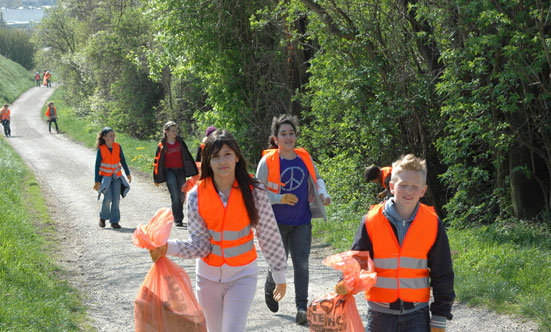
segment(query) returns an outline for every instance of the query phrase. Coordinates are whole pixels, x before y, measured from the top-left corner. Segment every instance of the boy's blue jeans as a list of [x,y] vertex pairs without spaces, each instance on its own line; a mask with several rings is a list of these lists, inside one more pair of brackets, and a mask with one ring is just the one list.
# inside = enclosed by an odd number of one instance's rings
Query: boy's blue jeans
[[430,323],[429,306],[424,307],[411,313],[400,315],[396,315],[378,312],[372,310],[368,310],[366,332],[430,332]]
[[[290,251],[292,260],[294,272],[294,277],[295,299],[297,309],[307,309],[308,302],[309,266],[308,262],[311,246],[312,227],[311,223],[295,226],[278,223],[279,230],[281,235],[287,258]],[[266,282],[266,291],[273,291],[275,288],[275,283],[272,276],[271,271],[268,271]]]
[[172,212],[174,219],[174,223],[182,222],[184,218],[183,209],[184,193],[181,192],[182,185],[186,182],[186,178],[184,174],[183,169],[177,169],[167,168],[165,174],[165,178],[168,190],[170,194],[171,200],[171,204]]
[[112,179],[112,180],[108,189],[104,193],[104,197],[100,213],[100,218],[107,220],[109,220],[112,224],[120,222],[120,212],[119,207],[121,191],[121,182],[120,178]]

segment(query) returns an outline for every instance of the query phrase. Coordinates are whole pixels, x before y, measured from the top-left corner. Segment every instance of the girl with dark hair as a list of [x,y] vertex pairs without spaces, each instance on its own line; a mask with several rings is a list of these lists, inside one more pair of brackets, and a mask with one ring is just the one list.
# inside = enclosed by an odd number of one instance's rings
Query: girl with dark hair
[[287,267],[285,254],[272,209],[265,190],[260,182],[248,174],[246,162],[234,137],[226,130],[217,130],[208,136],[202,151],[201,177],[199,182],[188,194],[187,211],[190,237],[187,241],[169,240],[167,244],[151,251],[151,258],[155,261],[165,254],[189,258],[197,258],[197,293],[199,302],[204,311],[209,332],[236,332],[245,331],[247,316],[255,294],[258,270],[256,250],[254,244],[254,229],[261,249],[272,271],[275,282],[274,298],[277,302],[282,299],[286,290],[285,275]]
[[[106,219],[110,221],[111,227],[116,229],[121,228],[119,223],[120,219],[120,209],[119,211],[120,196],[125,197],[130,187],[128,183],[132,180],[128,166],[125,160],[124,154],[121,146],[115,142],[115,134],[113,129],[109,127],[104,127],[98,134],[96,143],[97,153],[95,167],[95,181],[94,190],[98,191],[98,201],[103,192],[104,197],[100,213],[100,217],[99,226],[104,228]],[[121,165],[125,172],[128,181],[122,176]]]
[[[327,219],[324,206],[331,203],[331,199],[309,153],[303,148],[295,148],[298,119],[289,115],[283,115],[273,118],[272,127],[272,134],[269,140],[270,149],[263,151],[263,157],[259,163],[256,175],[259,180],[263,182],[268,190],[268,196],[272,205],[287,256],[290,252],[293,263],[295,290],[295,299],[297,311],[296,318],[296,323],[301,325],[307,322],[306,312],[308,301],[309,268],[308,262],[311,246],[312,227],[311,218],[320,218]],[[265,287],[265,303],[272,312],[279,311],[279,305],[274,299],[274,281],[272,271],[268,271]]]
[[164,125],[164,131],[163,139],[159,142],[154,161],[153,179],[156,186],[165,181],[171,198],[171,206],[175,224],[176,226],[183,227],[183,203],[185,199],[185,193],[180,190],[186,181],[186,177],[190,177],[198,174],[198,169],[183,139],[178,135],[176,122],[170,121]]

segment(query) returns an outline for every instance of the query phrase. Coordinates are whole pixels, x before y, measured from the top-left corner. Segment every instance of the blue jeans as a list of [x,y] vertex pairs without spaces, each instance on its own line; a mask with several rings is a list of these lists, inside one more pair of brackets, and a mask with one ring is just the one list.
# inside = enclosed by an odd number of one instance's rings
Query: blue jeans
[[113,224],[120,222],[120,212],[119,207],[121,191],[121,181],[118,177],[117,179],[113,179],[108,189],[104,193],[104,197],[100,213],[100,218],[108,220]]
[[186,182],[186,178],[183,169],[177,169],[167,168],[165,174],[166,183],[170,194],[171,202],[172,213],[174,217],[174,223],[182,222],[184,218],[183,213],[183,202],[185,198],[185,193],[182,193],[181,190],[182,185]]
[[368,319],[366,330],[366,332],[430,332],[430,322],[429,307],[427,306],[410,313],[401,315],[396,315],[378,312],[369,309],[367,317]]
[[55,125],[56,131],[60,132],[59,131],[57,121],[57,119],[55,118],[51,119],[49,119],[48,122],[49,132],[51,132],[51,124],[54,123]]
[[[307,309],[308,302],[309,270],[309,265],[308,261],[311,247],[312,227],[311,223],[295,226],[278,223],[279,230],[281,235],[287,258],[290,251],[294,272],[295,300],[297,309]],[[272,276],[271,271],[268,271],[265,287],[267,291],[272,292],[275,288],[275,283]]]
[[2,120],[2,124],[4,128],[4,132],[6,137],[11,135],[10,120]]

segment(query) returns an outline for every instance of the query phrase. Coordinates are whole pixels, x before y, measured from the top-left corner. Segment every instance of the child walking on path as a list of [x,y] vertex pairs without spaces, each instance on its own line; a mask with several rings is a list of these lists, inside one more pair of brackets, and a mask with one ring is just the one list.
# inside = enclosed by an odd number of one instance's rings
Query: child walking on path
[[286,292],[286,279],[285,275],[287,267],[284,248],[276,224],[272,209],[265,190],[260,182],[248,174],[245,160],[233,136],[227,131],[217,130],[210,135],[206,142],[202,153],[201,180],[189,193],[187,207],[190,237],[187,241],[169,240],[167,244],[151,251],[153,262],[165,254],[189,258],[198,258],[196,267],[198,300],[204,311],[209,332],[240,332],[245,331],[247,316],[255,294],[258,270],[253,228],[255,228],[258,241],[266,260],[273,272],[273,276],[277,285],[274,292],[275,301],[281,300]]
[[[451,309],[455,298],[454,287],[454,275],[449,244],[445,228],[433,208],[419,202],[426,192],[426,162],[410,154],[393,163],[390,189],[394,197],[370,208],[369,212],[363,219],[356,233],[351,250],[369,251],[374,261],[377,278],[376,285],[365,294],[368,302],[367,332],[444,332],[446,328],[446,320],[452,319]],[[334,289],[338,294],[346,295],[346,289],[341,280]],[[431,287],[434,299],[430,306],[431,317],[429,310]]]
[[198,174],[198,169],[184,141],[177,133],[177,126],[175,122],[169,121],[164,126],[164,134],[163,138],[159,144],[155,155],[153,177],[156,187],[161,183],[166,182],[170,194],[172,211],[174,218],[175,226],[183,227],[183,204],[186,193],[181,191],[181,187],[186,181],[186,177],[190,177]]
[[48,106],[45,114],[48,119],[48,127],[50,134],[51,132],[51,124],[54,123],[56,128],[56,132],[59,133],[59,130],[57,122],[57,112],[53,101],[52,103],[51,101],[47,103]]
[[[98,134],[96,145],[98,147],[95,166],[95,179],[94,190],[98,191],[98,199],[103,192],[104,197],[100,213],[99,227],[104,228],[106,220],[109,220],[111,227],[116,229],[121,228],[119,223],[120,219],[120,209],[119,211],[120,196],[125,197],[129,189],[129,184],[132,180],[129,169],[126,162],[122,148],[119,144],[115,142],[115,134],[113,129],[109,127],[104,127]],[[121,164],[129,181],[127,182],[121,171]]]
[[[256,173],[257,178],[266,186],[285,249],[286,257],[290,253],[294,268],[295,300],[297,311],[295,322],[302,325],[307,322],[306,312],[308,303],[309,267],[308,261],[311,248],[312,227],[311,218],[327,218],[324,207],[332,202],[326,190],[324,181],[320,177],[309,153],[303,148],[295,148],[298,122],[296,118],[288,115],[283,115],[278,118],[274,117],[271,130],[272,134],[269,141],[270,149],[264,151]],[[271,269],[265,281],[265,300],[268,307],[272,312],[276,312],[280,309],[278,303],[274,300],[273,293],[275,285]]]
[[391,179],[392,167],[388,166],[380,168],[375,165],[371,165],[365,169],[364,174],[366,181],[374,183],[379,185],[385,189],[382,192],[378,193],[377,198],[384,199],[390,197],[391,195],[389,187],[389,183]]
[[11,136],[11,130],[10,123],[11,115],[11,111],[8,104],[4,104],[4,105],[0,110],[0,116],[2,125],[4,129],[5,136],[7,137]]

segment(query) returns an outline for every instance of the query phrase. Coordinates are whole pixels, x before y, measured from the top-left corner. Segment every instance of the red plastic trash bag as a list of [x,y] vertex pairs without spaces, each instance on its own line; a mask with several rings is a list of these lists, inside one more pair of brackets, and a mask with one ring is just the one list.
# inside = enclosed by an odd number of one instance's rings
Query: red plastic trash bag
[[[134,312],[135,316],[135,332],[180,332],[184,331],[199,332],[207,332],[206,323],[202,309],[195,298],[189,277],[185,270],[169,259],[164,255],[153,265],[142,284],[135,300]],[[173,221],[173,217],[170,209],[160,209],[146,226],[139,225],[133,235],[133,242],[136,246],[148,249],[153,249],[167,243]]]
[[199,180],[201,175],[201,162],[196,162],[196,166],[197,166],[199,172],[198,174],[193,176],[184,183],[181,188],[181,192],[189,192],[196,184]]
[[334,292],[329,292],[314,300],[310,305],[307,311],[308,324],[311,332],[363,332],[364,329],[361,318],[358,312],[354,295],[361,291],[368,292],[371,287],[376,284],[376,275],[372,261],[367,251],[348,251],[327,257],[323,262],[326,265],[343,272],[343,278],[348,294],[344,296],[338,294]]

